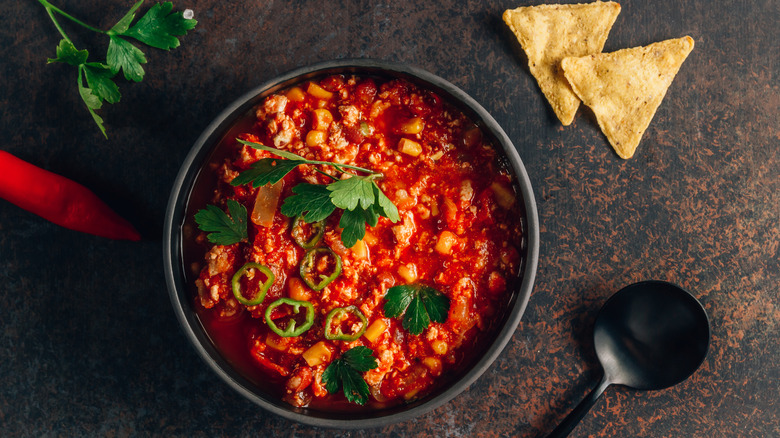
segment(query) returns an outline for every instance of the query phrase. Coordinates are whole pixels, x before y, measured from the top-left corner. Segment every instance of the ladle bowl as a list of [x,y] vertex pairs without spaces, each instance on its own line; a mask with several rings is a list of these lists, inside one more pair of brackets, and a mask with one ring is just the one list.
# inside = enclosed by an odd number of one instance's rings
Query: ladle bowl
[[671,283],[660,281],[645,281],[627,286],[616,293],[603,305],[594,325],[594,347],[604,372],[602,380],[550,435],[550,437],[565,437],[572,431],[608,386],[615,384],[642,390],[658,390],[672,386],[686,379],[696,371],[707,355],[710,336],[709,320],[703,306],[690,293]]

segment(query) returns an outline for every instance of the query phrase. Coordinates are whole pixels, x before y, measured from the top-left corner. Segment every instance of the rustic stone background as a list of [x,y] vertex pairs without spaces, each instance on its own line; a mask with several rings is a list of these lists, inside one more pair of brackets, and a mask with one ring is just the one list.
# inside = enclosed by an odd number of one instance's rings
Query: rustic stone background
[[[200,25],[171,53],[148,50],[147,76],[141,84],[120,83],[122,102],[102,109],[110,139],[104,140],[78,98],[73,67],[46,64],[60,38],[38,2],[3,0],[0,15],[0,148],[87,185],[139,227],[146,238],[140,243],[111,241],[62,229],[0,200],[0,436],[375,436],[545,436],[598,381],[599,371],[589,331],[600,305],[621,286],[644,279],[663,279],[683,285],[701,300],[711,317],[713,335],[709,356],[694,377],[675,387],[652,393],[611,387],[575,431],[574,436],[763,437],[780,435],[778,404],[780,312],[777,284],[780,277],[780,159],[778,155],[780,2],[732,0],[625,1],[604,50],[608,51],[691,34],[697,46],[683,65],[632,160],[616,157],[587,109],[581,109],[573,125],[564,129],[555,119],[500,18],[502,11],[530,2],[445,0],[437,2],[386,1],[175,1],[177,9],[192,8]],[[542,229],[538,278],[527,311],[511,342],[485,375],[453,401],[418,419],[376,430],[342,431],[311,428],[267,414],[220,382],[187,343],[171,309],[163,277],[161,227],[170,187],[180,164],[204,126],[227,105],[249,89],[285,71],[319,61],[354,56],[404,62],[427,69],[461,87],[493,114],[514,142],[533,181]],[[107,29],[131,6],[131,1],[59,0],[54,3],[91,23]],[[78,45],[103,52],[106,43],[66,24]]]

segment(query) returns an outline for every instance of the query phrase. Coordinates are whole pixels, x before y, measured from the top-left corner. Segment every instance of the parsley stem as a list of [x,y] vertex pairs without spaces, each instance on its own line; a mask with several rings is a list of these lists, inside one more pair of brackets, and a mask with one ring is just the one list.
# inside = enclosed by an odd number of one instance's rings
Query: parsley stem
[[321,174],[331,178],[332,179],[336,181],[340,180],[339,179],[332,175],[328,174],[328,173],[323,171],[319,169],[315,169],[315,171]]
[[64,30],[56,19],[53,12],[50,8],[46,7],[47,14],[48,14],[55,26],[63,38],[72,44],[72,42],[68,36],[64,31]]
[[367,173],[370,175],[381,175],[381,173],[373,171],[372,170],[356,166],[345,164],[336,163],[324,161],[310,160],[304,160],[308,164],[313,164],[326,165],[331,166],[336,168],[340,171],[346,173],[342,168],[346,168],[363,172]]
[[37,0],[47,11],[55,25],[64,38],[70,41],[55,18],[52,12],[55,12],[70,20],[79,25],[85,28],[98,33],[105,34],[106,32],[100,29],[94,27],[76,18],[52,4],[45,0]]

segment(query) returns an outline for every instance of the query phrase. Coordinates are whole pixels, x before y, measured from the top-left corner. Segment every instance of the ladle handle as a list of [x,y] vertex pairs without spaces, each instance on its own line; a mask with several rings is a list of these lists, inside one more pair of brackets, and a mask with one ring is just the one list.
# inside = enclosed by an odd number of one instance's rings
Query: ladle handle
[[547,438],[562,438],[567,437],[587,413],[610,384],[605,374],[598,386],[594,388],[554,430]]

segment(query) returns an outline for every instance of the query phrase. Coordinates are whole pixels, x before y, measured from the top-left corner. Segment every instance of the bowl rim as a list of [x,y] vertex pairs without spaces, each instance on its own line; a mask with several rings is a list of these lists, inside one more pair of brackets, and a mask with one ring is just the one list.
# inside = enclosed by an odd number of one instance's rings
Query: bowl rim
[[[335,60],[316,63],[289,71],[264,82],[240,96],[215,117],[198,138],[183,161],[173,184],[166,210],[163,233],[163,256],[166,284],[177,319],[186,336],[199,355],[216,374],[233,389],[264,409],[287,419],[313,426],[350,429],[378,427],[415,418],[448,402],[466,389],[490,367],[512,337],[524,313],[531,295],[539,259],[539,226],[537,209],[530,180],[516,148],[498,123],[481,105],[462,90],[448,81],[423,69],[411,65],[381,60],[360,58]],[[252,383],[243,378],[232,368],[224,369],[225,362],[210,342],[193,311],[186,312],[190,306],[189,289],[185,283],[181,255],[182,227],[192,186],[206,160],[230,127],[266,94],[311,77],[329,74],[329,70],[367,74],[372,71],[392,76],[403,77],[445,94],[445,99],[472,112],[469,116],[495,137],[511,166],[524,203],[526,255],[521,269],[522,275],[513,306],[507,313],[506,322],[484,354],[463,374],[438,394],[412,407],[385,415],[354,419],[328,418],[296,412],[294,407],[270,402],[251,390]]]

